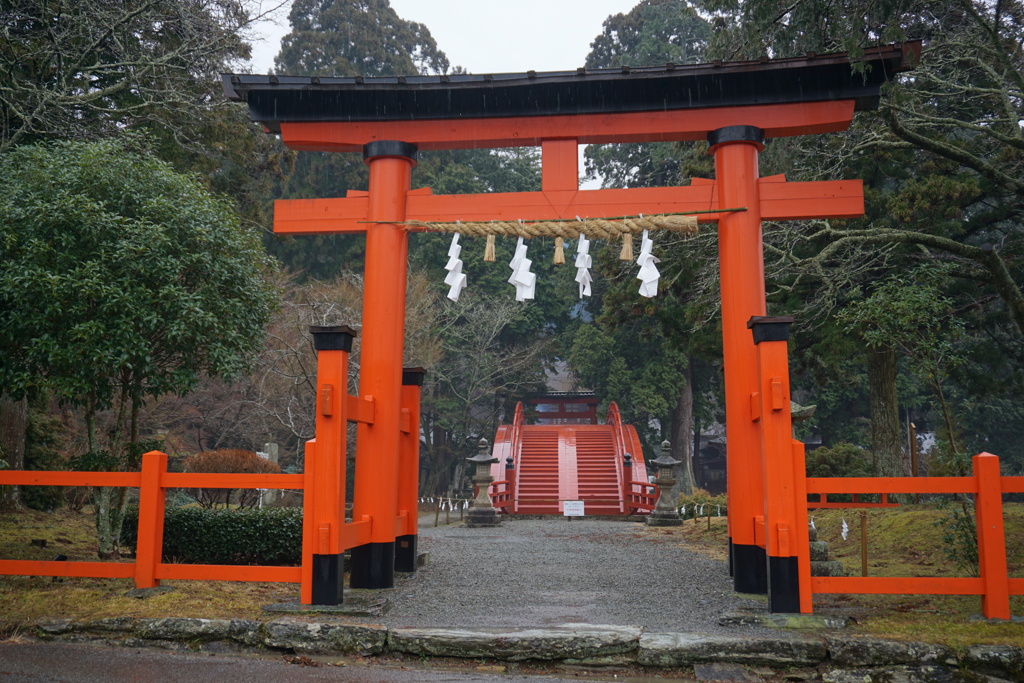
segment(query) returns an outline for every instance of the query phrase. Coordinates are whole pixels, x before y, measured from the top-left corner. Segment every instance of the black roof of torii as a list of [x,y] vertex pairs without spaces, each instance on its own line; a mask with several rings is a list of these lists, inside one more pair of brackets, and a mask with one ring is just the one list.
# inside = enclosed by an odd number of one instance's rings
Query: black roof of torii
[[281,122],[385,121],[544,116],[678,110],[703,108],[855,99],[857,110],[877,107],[880,87],[897,73],[912,68],[920,54],[921,43],[917,41],[868,49],[857,62],[864,67],[855,71],[847,54],[813,55],[782,59],[666,66],[500,74],[384,77],[302,77],[278,75],[222,74],[226,97],[247,102],[251,118],[276,133]]

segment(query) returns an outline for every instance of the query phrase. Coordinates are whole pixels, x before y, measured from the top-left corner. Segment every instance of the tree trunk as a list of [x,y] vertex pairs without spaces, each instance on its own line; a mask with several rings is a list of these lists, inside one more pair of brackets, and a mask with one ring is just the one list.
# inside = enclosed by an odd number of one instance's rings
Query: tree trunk
[[[0,459],[6,460],[8,469],[17,470],[26,469],[24,463],[28,405],[27,397],[15,402],[6,395],[1,395],[0,400]],[[0,486],[0,509],[18,509],[23,507],[19,486]]]
[[867,350],[867,363],[870,397],[871,432],[873,457],[876,475],[883,477],[895,477],[904,476],[904,462],[896,386],[896,355],[893,347],[871,348]]
[[684,374],[685,380],[679,391],[675,408],[673,412],[672,457],[683,462],[678,467],[676,484],[672,492],[672,501],[676,500],[680,494],[691,495],[694,489],[693,460],[693,443],[692,439],[693,425],[693,411],[692,358],[691,356]]

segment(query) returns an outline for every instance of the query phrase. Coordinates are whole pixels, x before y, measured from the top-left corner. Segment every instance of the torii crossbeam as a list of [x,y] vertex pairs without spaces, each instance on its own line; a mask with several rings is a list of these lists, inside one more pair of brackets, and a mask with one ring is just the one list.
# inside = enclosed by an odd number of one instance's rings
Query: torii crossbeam
[[[766,138],[836,132],[848,127],[856,110],[876,106],[880,86],[919,53],[920,43],[877,48],[864,55],[865,68],[855,74],[845,54],[783,60],[548,73],[352,78],[224,75],[227,96],[248,102],[251,117],[294,149],[362,153],[370,170],[369,189],[337,199],[280,200],[275,203],[275,232],[295,234],[363,232],[367,233],[360,396],[374,405],[374,419],[359,424],[353,519],[370,522],[370,542],[352,549],[351,587],[384,588],[392,586],[398,538],[400,564],[409,565],[402,553],[415,552],[415,510],[403,510],[396,494],[400,480],[418,473],[398,471],[407,249],[407,221],[568,220],[696,211],[701,222],[718,222],[726,392],[730,557],[736,591],[769,592],[772,611],[810,611],[810,588],[797,586],[796,555],[788,533],[798,542],[801,511],[792,507],[793,493],[766,489],[786,485],[763,465],[791,467],[788,378],[779,378],[785,363],[756,345],[747,323],[754,317],[763,329],[766,313],[761,221],[809,218],[850,218],[863,214],[863,194],[860,180],[790,183],[782,177],[759,177],[758,156]],[[715,159],[715,181],[695,179],[690,187],[582,190],[578,186],[578,145],[582,144],[707,139]],[[538,192],[434,196],[428,189],[410,190],[410,174],[418,150],[509,147],[540,146],[543,188]],[[762,419],[759,395],[770,390],[773,402],[765,405],[779,420]],[[771,504],[777,493],[789,503]],[[722,213],[723,209],[740,207],[746,211]]]

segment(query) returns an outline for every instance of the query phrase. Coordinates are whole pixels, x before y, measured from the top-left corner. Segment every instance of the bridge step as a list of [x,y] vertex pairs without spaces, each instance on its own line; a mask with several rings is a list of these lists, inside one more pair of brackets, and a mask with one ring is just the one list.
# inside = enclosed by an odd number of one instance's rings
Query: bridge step
[[[610,428],[605,426],[532,425],[523,427],[516,497],[518,501],[515,511],[522,514],[559,514],[559,498],[572,497],[584,501],[586,514],[621,514],[619,474],[613,434]],[[574,477],[576,481],[561,481],[565,477]]]

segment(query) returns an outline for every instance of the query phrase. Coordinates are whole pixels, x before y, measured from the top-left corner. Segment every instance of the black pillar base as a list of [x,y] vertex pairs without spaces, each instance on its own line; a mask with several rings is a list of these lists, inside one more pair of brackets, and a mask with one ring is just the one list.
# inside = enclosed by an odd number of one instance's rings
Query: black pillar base
[[794,557],[777,557],[769,556],[768,560],[769,606],[769,612],[776,613],[800,613],[798,559]]
[[732,548],[734,591],[742,593],[764,594],[768,592],[766,557],[766,551],[758,546],[733,543]]
[[313,554],[312,605],[340,605],[343,601],[343,589],[344,561],[343,554]]
[[392,588],[394,583],[395,545],[395,542],[373,543],[351,548],[351,565],[349,582],[351,588],[379,589]]
[[395,554],[394,571],[399,572],[414,573],[417,569],[417,535],[404,535],[396,538],[395,545]]
[[728,539],[728,550],[727,554],[728,560],[728,573],[730,577],[734,577],[733,560],[733,544],[731,536]]

